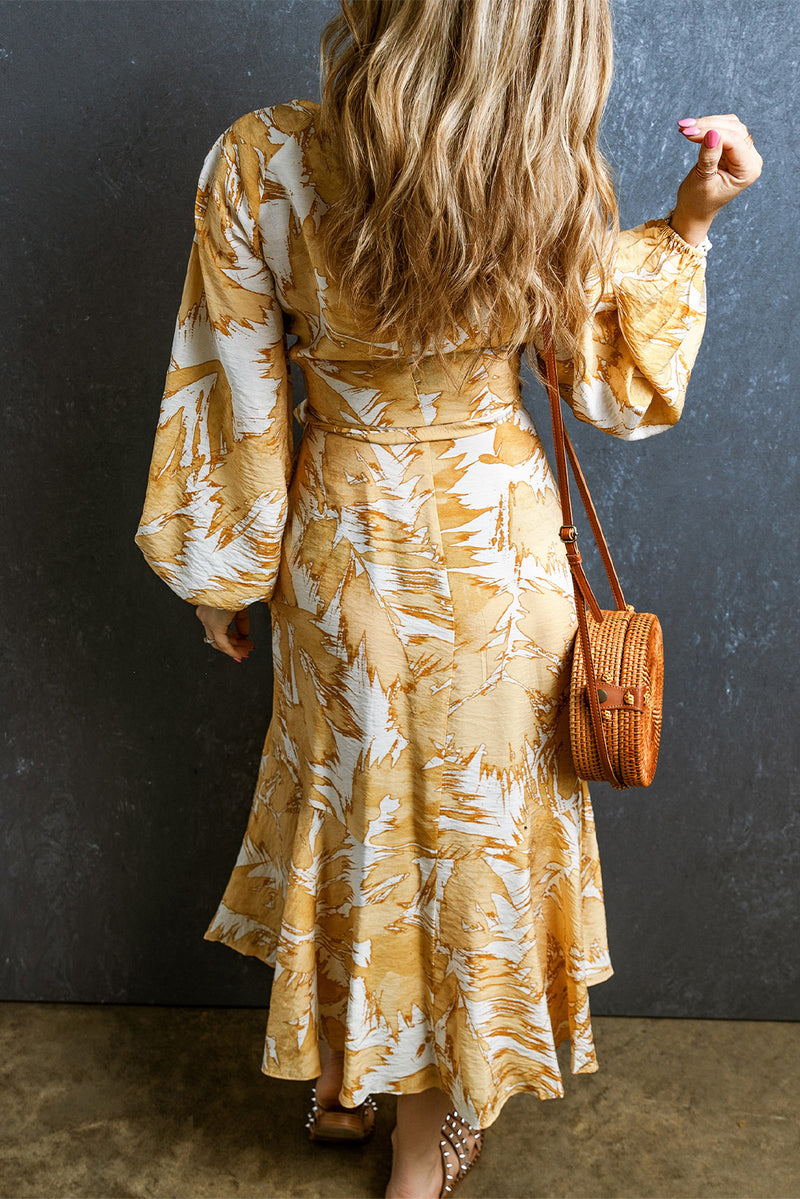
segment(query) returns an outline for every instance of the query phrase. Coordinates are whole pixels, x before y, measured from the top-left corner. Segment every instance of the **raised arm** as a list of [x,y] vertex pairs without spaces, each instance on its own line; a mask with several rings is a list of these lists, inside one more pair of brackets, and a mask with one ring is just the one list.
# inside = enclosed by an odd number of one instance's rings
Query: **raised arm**
[[710,224],[721,208],[760,176],[762,161],[745,127],[734,114],[679,121],[679,128],[687,139],[700,144],[698,159],[678,189],[677,202],[668,219],[652,220],[620,234],[609,285],[604,295],[594,294],[595,313],[580,339],[587,369],[576,379],[572,361],[558,359],[560,393],[578,418],[624,440],[641,439],[671,427],[680,419],[690,376],[704,332],[706,313],[705,270]]

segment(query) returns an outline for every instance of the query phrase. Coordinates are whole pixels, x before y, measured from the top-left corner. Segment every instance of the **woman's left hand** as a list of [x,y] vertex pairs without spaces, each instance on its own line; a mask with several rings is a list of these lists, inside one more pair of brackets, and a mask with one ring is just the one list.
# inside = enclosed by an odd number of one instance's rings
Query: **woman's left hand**
[[206,636],[215,648],[238,661],[247,656],[254,645],[249,638],[249,611],[247,607],[234,611],[214,608],[206,605],[198,605],[195,611],[205,630]]
[[681,132],[687,140],[700,145],[698,161],[680,185],[674,212],[679,222],[706,229],[723,206],[758,179],[761,173],[763,162],[746,127],[734,113],[697,118],[679,125]]

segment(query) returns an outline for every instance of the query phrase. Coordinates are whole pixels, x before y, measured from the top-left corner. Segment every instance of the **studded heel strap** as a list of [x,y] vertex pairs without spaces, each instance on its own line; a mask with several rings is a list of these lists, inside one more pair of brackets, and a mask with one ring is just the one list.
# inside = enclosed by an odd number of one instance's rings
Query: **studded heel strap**
[[[444,1183],[438,1199],[447,1199],[473,1166],[477,1163],[483,1148],[483,1134],[480,1130],[474,1129],[454,1110],[447,1114],[441,1129],[442,1137],[440,1144],[444,1174]],[[475,1155],[470,1161],[470,1149],[464,1130],[468,1130],[475,1138]],[[453,1160],[453,1153],[458,1164],[456,1169]]]
[[338,1104],[329,1106],[320,1104],[316,1095],[316,1086],[314,1086],[305,1125],[310,1141],[365,1141],[374,1133],[377,1106],[373,1097],[369,1095],[356,1108],[345,1108]]

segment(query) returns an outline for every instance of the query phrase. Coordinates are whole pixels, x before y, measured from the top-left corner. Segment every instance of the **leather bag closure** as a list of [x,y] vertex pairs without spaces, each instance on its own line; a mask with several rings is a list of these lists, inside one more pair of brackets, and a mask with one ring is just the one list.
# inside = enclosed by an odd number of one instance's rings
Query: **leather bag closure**
[[[643,711],[649,699],[646,689],[640,685],[635,685],[624,686],[603,681],[597,679],[597,689],[599,706],[602,711],[622,710],[627,711]],[[586,691],[588,695],[589,684],[586,683]]]

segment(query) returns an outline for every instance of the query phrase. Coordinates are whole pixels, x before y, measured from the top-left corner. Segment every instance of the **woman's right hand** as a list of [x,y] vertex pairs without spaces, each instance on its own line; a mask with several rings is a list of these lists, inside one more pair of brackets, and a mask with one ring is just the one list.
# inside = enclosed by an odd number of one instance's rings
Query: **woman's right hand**
[[763,160],[755,148],[746,127],[734,113],[685,120],[679,129],[688,140],[701,144],[698,160],[679,187],[676,204],[670,224],[687,241],[696,244],[703,240],[715,216],[731,199],[753,183],[761,174]]
[[203,625],[209,644],[239,662],[242,657],[246,658],[254,646],[249,637],[249,611],[246,606],[237,611],[214,608],[206,605],[198,605],[195,609],[196,616]]

